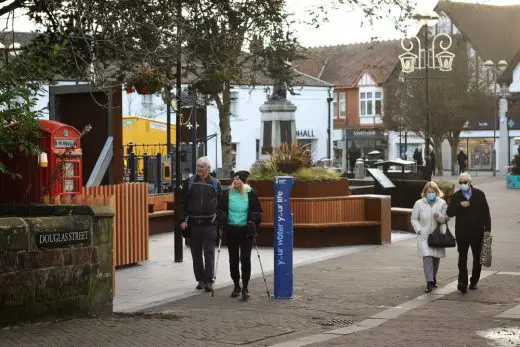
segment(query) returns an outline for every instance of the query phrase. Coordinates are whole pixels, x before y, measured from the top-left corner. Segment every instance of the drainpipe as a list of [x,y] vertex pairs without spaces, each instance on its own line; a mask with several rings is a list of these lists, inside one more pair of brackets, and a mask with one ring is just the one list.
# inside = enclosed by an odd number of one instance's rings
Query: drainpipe
[[327,102],[328,104],[328,127],[327,132],[328,136],[327,149],[327,158],[331,160],[331,104],[333,100],[332,96],[331,95],[331,91],[333,87],[329,87],[328,94]]

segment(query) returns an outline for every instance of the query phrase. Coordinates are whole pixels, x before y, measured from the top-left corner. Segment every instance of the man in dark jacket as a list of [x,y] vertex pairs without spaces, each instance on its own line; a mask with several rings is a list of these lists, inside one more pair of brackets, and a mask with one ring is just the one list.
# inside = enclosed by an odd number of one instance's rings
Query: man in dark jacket
[[459,167],[460,173],[462,173],[466,171],[467,156],[464,152],[462,148],[461,147],[460,151],[457,156],[457,160]]
[[[222,197],[222,189],[220,183],[217,179],[210,176],[210,160],[206,157],[202,157],[197,160],[196,168],[197,175],[184,181],[182,189],[180,218],[184,221],[181,225],[183,232],[183,236],[190,239],[190,244],[195,278],[198,283],[196,287],[198,290],[205,289],[208,293],[213,290],[215,247],[219,227],[222,217],[221,203]],[[202,257],[204,253],[204,262]]]
[[462,173],[459,177],[460,190],[453,195],[447,213],[449,217],[456,217],[455,226],[455,231],[459,255],[458,266],[459,270],[458,283],[458,290],[464,293],[467,291],[468,281],[467,257],[469,248],[471,248],[473,257],[473,265],[469,288],[473,290],[477,288],[477,284],[479,280],[481,271],[480,257],[484,232],[491,232],[491,220],[489,206],[484,192],[473,187],[471,183],[471,176],[467,173]]
[[413,159],[419,167],[423,165],[423,159],[422,154],[419,148],[416,148],[413,155]]

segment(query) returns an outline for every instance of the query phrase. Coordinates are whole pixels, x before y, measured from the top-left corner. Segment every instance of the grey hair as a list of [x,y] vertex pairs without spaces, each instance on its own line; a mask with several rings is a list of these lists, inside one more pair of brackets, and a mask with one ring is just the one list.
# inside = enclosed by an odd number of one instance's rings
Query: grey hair
[[196,163],[199,164],[201,164],[207,166],[209,168],[211,167],[211,163],[209,157],[205,156],[198,158]]
[[470,182],[472,182],[472,179],[469,173],[465,172],[461,174],[460,173],[459,180],[464,179]]

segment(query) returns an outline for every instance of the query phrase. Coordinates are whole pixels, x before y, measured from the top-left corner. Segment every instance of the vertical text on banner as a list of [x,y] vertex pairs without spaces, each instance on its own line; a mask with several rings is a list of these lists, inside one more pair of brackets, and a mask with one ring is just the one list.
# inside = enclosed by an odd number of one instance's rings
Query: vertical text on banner
[[293,221],[290,202],[290,196],[292,187],[294,182],[294,178],[289,176],[279,176],[275,178],[274,203],[274,232],[273,236],[274,254],[274,298],[279,299],[289,299],[293,298]]

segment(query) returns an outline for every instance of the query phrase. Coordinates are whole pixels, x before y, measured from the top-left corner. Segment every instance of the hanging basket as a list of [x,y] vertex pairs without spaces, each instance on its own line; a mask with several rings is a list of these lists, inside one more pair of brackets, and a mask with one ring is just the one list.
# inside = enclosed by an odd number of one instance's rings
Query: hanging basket
[[159,93],[161,91],[164,84],[162,80],[160,75],[154,70],[150,68],[146,68],[141,70],[129,78],[126,84],[127,93],[131,93],[134,91],[142,95],[146,95]]
[[200,81],[199,81],[194,84],[198,91],[203,94],[217,94],[221,92],[224,88],[224,84],[222,82],[212,81],[202,80]]

